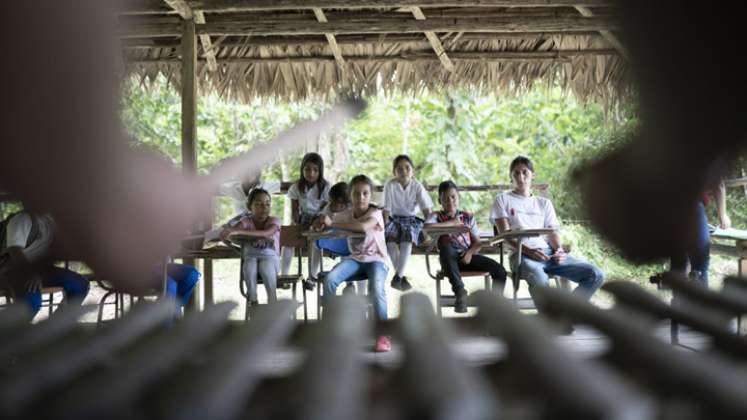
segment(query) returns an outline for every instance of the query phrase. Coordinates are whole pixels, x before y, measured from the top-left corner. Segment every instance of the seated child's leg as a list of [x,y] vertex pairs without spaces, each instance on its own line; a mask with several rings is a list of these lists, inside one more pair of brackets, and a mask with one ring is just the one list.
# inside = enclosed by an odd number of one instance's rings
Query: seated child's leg
[[369,285],[370,296],[373,301],[374,310],[378,320],[388,320],[386,290],[386,277],[388,273],[387,265],[382,262],[376,261],[374,262],[364,263],[364,266]]
[[457,250],[450,246],[442,246],[439,250],[439,257],[441,268],[451,284],[452,290],[455,294],[464,289],[464,284],[461,276],[458,262],[459,260],[459,255]]
[[27,291],[17,295],[19,297],[19,301],[25,302],[31,310],[31,320],[38,313],[41,307],[42,303],[42,297],[40,291],[32,292],[27,292]]
[[284,275],[288,275],[290,272],[291,266],[295,252],[295,247],[282,247],[281,252],[282,265],[281,266],[281,273]]
[[399,257],[397,265],[395,267],[397,276],[404,277],[405,271],[406,266],[412,251],[412,242],[403,242],[399,244]]
[[[549,284],[549,278],[545,270],[546,263],[544,262],[532,260],[524,256],[521,259],[520,274],[521,278],[525,279],[531,287],[547,287]],[[512,265],[515,260],[515,256],[511,255]]]
[[317,277],[320,270],[321,264],[321,251],[315,246],[311,247],[310,255],[311,261],[311,271],[309,274],[313,277]]
[[547,273],[553,275],[557,275],[579,284],[573,292],[588,300],[603,283],[604,276],[600,269],[592,264],[569,256],[562,264],[548,264]]
[[277,294],[276,290],[277,284],[277,277],[279,262],[278,257],[267,257],[265,258],[261,258],[258,263],[260,276],[263,280],[267,294],[269,302],[277,302]]
[[249,257],[245,257],[243,263],[243,268],[242,266],[244,281],[246,282],[247,292],[248,298],[250,302],[258,302],[257,293],[258,260],[257,258]]
[[399,263],[399,257],[400,251],[399,244],[395,242],[386,242],[388,254],[390,258],[392,265],[395,269],[395,271]]
[[71,270],[55,266],[51,266],[43,269],[42,284],[46,287],[62,287],[65,292],[66,303],[74,303],[81,304],[89,292],[89,281],[83,276]]
[[339,285],[356,275],[362,268],[362,264],[352,259],[348,259],[340,262],[324,277],[324,288],[323,299],[327,300],[336,295],[336,290]]
[[502,293],[506,282],[507,273],[501,264],[491,258],[478,254],[472,256],[470,264],[465,265],[460,263],[460,268],[465,270],[478,271],[484,271],[490,273],[493,282],[493,286],[498,289],[498,291]]
[[194,267],[188,265],[171,263],[167,267],[168,274],[176,283],[176,294],[179,303],[183,306],[188,304],[194,289],[200,277],[199,271]]

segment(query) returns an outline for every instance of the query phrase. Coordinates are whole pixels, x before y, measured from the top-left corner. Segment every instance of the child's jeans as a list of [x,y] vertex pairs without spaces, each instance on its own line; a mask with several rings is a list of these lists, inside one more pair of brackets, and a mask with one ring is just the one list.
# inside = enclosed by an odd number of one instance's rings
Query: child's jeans
[[324,299],[327,300],[335,296],[337,287],[344,282],[349,281],[359,280],[367,278],[369,285],[369,294],[373,302],[374,309],[376,316],[379,320],[387,320],[387,302],[385,290],[386,278],[389,269],[385,263],[380,261],[366,262],[361,262],[351,259],[345,259],[334,267],[324,278]]
[[[600,269],[591,264],[569,256],[560,265],[551,259],[546,261],[535,261],[522,255],[521,264],[521,277],[527,280],[531,287],[546,287],[549,283],[549,275],[554,275],[565,278],[579,284],[574,291],[574,293],[586,299],[590,298],[602,284],[604,276]],[[514,253],[511,257],[511,263],[512,269],[514,269],[516,258]],[[544,252],[548,256],[552,255],[552,250],[548,247]]]
[[258,276],[261,277],[266,290],[269,302],[274,302],[278,299],[276,290],[277,284],[277,276],[279,269],[279,258],[276,256],[267,256],[255,257],[245,256],[242,269],[245,281],[247,285],[247,292],[250,302],[257,302],[257,288]]
[[[44,268],[41,274],[43,287],[62,287],[64,291],[66,303],[72,303],[81,304],[89,292],[89,281],[81,275],[73,271],[55,266]],[[42,302],[41,291],[23,293],[18,297],[29,305],[34,316],[40,310]]]

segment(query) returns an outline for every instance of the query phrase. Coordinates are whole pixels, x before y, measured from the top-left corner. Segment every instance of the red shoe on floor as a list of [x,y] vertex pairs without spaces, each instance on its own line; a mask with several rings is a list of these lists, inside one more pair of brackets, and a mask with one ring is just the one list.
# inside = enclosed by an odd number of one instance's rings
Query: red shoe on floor
[[375,353],[376,352],[389,352],[391,349],[391,338],[388,336],[379,336],[376,341],[374,348]]

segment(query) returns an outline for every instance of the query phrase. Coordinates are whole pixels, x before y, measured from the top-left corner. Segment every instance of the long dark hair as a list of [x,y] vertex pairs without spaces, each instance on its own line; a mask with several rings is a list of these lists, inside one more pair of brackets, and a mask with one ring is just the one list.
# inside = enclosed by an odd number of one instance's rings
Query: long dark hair
[[321,199],[324,188],[329,184],[324,177],[324,167],[323,158],[317,153],[306,153],[301,161],[299,179],[297,184],[300,192],[305,194],[307,187],[313,188],[313,186],[308,185],[308,184],[304,177],[303,170],[306,164],[309,163],[315,164],[319,169],[319,175],[317,181],[315,183],[318,189],[318,199]]

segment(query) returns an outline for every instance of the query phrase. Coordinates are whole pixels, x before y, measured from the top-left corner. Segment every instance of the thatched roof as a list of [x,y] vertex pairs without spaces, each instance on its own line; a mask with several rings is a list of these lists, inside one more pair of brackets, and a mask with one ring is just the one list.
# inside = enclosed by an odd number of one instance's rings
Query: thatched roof
[[258,96],[298,99],[315,95],[371,93],[392,88],[408,91],[462,87],[504,92],[518,91],[537,83],[557,83],[583,98],[617,99],[629,92],[629,68],[625,51],[616,36],[615,10],[609,0],[221,0],[185,1],[127,0],[120,9],[122,45],[127,72],[148,80],[162,74],[178,84],[180,74],[180,44],[184,18],[193,18],[198,36],[198,79],[202,89],[214,89],[223,95],[245,100]]

